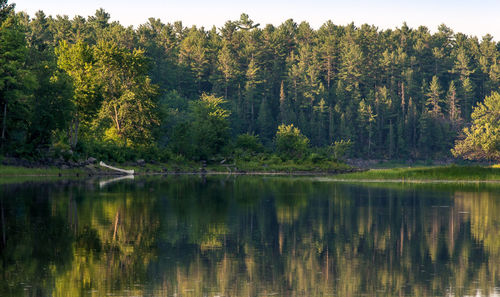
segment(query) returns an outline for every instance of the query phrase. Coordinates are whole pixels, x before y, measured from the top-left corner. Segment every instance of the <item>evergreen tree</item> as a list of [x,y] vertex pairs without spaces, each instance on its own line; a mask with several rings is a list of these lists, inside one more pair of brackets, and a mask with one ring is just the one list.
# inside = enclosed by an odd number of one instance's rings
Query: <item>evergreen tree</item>
[[275,126],[274,122],[268,102],[267,98],[265,96],[261,101],[259,109],[259,113],[257,121],[259,130],[259,134],[266,143],[272,140],[272,138],[275,132]]
[[450,84],[449,89],[447,95],[447,103],[448,117],[453,127],[457,127],[455,126],[459,123],[460,117],[460,108],[458,102],[457,94],[454,81],[453,80]]
[[442,101],[441,96],[441,89],[437,76],[433,76],[432,80],[429,86],[429,91],[427,95],[428,98],[426,104],[433,118],[437,118],[442,116],[442,109],[440,105]]

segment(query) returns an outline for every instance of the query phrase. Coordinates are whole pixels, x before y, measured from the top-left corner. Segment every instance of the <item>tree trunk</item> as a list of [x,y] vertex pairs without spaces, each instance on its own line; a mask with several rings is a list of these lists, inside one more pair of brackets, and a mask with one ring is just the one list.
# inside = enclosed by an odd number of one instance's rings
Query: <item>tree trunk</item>
[[114,105],[114,117],[113,119],[115,122],[118,134],[120,134],[120,126],[118,118],[118,113],[116,105]]
[[330,90],[331,74],[331,58],[332,57],[328,56],[327,61],[327,88],[328,92]]
[[4,139],[5,139],[6,125],[7,109],[7,102],[5,102],[4,105],[3,117],[2,132],[1,138]]
[[119,212],[118,210],[115,217],[114,230],[113,237],[113,241],[115,241],[117,233],[117,229],[119,221]]
[[6,231],[4,215],[3,199],[0,199],[1,216],[2,230],[2,237],[3,247],[7,246],[6,245]]
[[67,135],[68,143],[71,147],[72,143],[72,135],[71,131],[72,133],[73,120],[67,129]]
[[79,122],[79,121],[78,117],[76,117],[74,122],[73,131],[72,142],[71,147],[74,148],[76,147],[78,140]]

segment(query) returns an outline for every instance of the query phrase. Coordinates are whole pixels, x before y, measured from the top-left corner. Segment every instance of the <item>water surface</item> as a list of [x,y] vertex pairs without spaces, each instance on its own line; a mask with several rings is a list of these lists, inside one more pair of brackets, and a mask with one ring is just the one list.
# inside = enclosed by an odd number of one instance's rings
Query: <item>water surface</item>
[[337,183],[311,178],[281,177],[170,176],[138,178],[107,183],[101,180],[35,182],[1,185],[0,296],[322,296],[496,296],[500,293],[500,187],[496,185],[445,185],[359,184]]

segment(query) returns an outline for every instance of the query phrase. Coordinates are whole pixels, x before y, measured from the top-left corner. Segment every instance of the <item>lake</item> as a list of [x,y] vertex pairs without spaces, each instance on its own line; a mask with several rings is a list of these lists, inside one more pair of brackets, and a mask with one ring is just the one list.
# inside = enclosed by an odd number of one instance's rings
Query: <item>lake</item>
[[455,184],[339,183],[323,178],[304,177],[200,176],[159,176],[117,180],[33,181],[0,185],[1,218],[0,261],[0,296],[444,296],[498,296],[500,292],[500,184]]

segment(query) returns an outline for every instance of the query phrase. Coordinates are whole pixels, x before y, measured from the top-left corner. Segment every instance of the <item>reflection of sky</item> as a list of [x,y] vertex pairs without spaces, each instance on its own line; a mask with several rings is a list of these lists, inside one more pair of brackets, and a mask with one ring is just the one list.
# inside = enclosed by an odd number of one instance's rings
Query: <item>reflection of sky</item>
[[306,20],[314,27],[318,27],[327,20],[331,20],[336,24],[342,25],[353,22],[357,25],[365,23],[373,24],[381,28],[392,28],[399,27],[405,20],[410,27],[427,26],[434,32],[439,24],[444,23],[456,31],[481,36],[489,33],[495,36],[495,40],[500,40],[500,18],[497,14],[500,10],[500,0],[421,0],[417,1],[411,0],[303,0],[255,0],[251,1],[217,0],[208,1],[204,0],[138,0],[63,0],[18,0],[17,9],[26,11],[31,15],[40,8],[49,15],[66,14],[71,17],[77,14],[85,16],[93,15],[96,9],[102,7],[111,14],[113,20],[118,20],[125,25],[137,25],[145,22],[150,17],[160,18],[164,23],[181,20],[187,25],[202,25],[208,28],[213,25],[220,26],[227,20],[236,20],[242,12],[248,13],[254,21],[264,24],[270,23],[279,24],[290,17],[298,22]]

